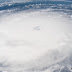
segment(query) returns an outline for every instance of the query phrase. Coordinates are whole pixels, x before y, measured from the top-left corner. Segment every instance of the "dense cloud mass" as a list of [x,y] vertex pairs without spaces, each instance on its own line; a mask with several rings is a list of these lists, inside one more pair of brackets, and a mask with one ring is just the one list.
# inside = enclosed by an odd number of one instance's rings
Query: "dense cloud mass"
[[[71,2],[55,1],[42,1],[27,2],[19,3],[20,2],[17,0],[18,1],[14,0],[13,1],[18,2],[18,3],[14,3],[9,0],[0,0],[1,2],[5,2],[6,4],[1,3],[0,6],[0,72],[72,72],[72,4]],[[6,3],[6,2],[10,2],[11,3]]]

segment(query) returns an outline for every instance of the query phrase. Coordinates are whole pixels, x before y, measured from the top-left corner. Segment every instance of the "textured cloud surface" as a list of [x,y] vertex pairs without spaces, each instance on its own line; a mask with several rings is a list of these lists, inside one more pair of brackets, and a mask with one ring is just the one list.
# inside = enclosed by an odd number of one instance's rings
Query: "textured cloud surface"
[[21,3],[4,5],[0,5],[0,72],[71,72],[72,70],[72,16],[71,3],[62,4],[58,3],[58,4],[54,2],[54,5],[52,2],[48,3],[49,2],[42,3],[33,2],[29,3]]

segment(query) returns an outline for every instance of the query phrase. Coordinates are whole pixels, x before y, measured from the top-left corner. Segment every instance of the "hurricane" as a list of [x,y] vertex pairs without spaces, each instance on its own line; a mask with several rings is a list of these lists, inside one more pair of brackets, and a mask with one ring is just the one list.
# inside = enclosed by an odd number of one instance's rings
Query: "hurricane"
[[0,0],[0,72],[72,72],[72,1],[63,1],[41,0]]

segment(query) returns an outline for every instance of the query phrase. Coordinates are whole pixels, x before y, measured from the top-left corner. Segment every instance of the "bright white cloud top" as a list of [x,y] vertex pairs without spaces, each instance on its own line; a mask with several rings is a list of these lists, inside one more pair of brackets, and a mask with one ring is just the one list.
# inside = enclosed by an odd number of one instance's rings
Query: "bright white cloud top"
[[50,11],[53,9],[42,9],[40,10],[30,10],[22,11],[17,13],[13,13],[1,16],[0,19],[0,65],[1,63],[0,70],[2,72],[60,72],[67,72],[67,71],[71,72],[71,68],[72,64],[71,65],[72,55],[72,22],[70,17],[69,19],[67,14],[66,16],[66,13],[62,13]]

